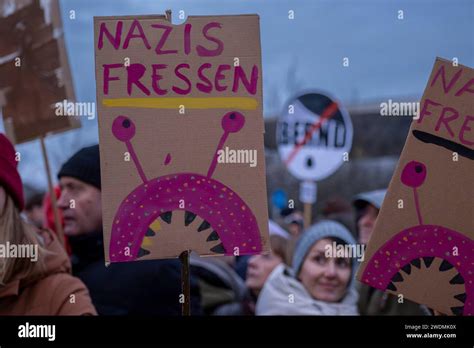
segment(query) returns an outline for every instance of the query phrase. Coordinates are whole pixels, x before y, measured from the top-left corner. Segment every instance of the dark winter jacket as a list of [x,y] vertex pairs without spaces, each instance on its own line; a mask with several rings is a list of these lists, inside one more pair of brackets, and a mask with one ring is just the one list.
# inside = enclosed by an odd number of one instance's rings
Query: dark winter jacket
[[[99,315],[135,315],[168,316],[182,315],[180,300],[181,288],[181,266],[179,260],[175,259],[169,260],[150,260],[122,263],[113,263],[106,268],[104,258],[104,250],[102,233],[93,233],[74,237],[69,238],[72,250],[72,256],[73,274],[81,279],[88,288],[93,302]],[[200,296],[197,281],[191,276],[191,315],[201,315]]]
[[377,316],[386,315],[392,316],[401,315],[414,315],[416,316],[427,315],[427,313],[423,306],[405,299],[401,302],[397,296],[392,295],[371,287],[365,284],[358,283],[359,299],[358,305],[361,315],[373,315]]

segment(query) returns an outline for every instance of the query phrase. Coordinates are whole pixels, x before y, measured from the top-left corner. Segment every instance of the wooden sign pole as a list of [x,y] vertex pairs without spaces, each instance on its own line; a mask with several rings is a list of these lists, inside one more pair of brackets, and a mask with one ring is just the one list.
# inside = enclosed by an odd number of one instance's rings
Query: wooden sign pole
[[308,180],[300,182],[300,200],[304,205],[304,230],[310,227],[312,220],[312,205],[316,202],[317,192],[317,186],[315,181]]
[[312,204],[310,203],[304,203],[304,227],[305,231],[311,224],[312,218]]
[[49,193],[53,210],[55,225],[58,238],[63,246],[65,245],[64,235],[59,216],[59,212],[58,210],[56,196],[53,185],[51,176],[51,172],[47,153],[43,134],[40,138],[42,153],[46,170],[46,174],[48,182]]
[[[190,250],[185,250],[180,254],[179,258],[181,262],[181,278],[182,296],[184,296],[184,302],[182,302],[182,316],[191,316],[190,301],[190,264],[189,260],[190,254]],[[180,301],[181,303],[181,298]]]

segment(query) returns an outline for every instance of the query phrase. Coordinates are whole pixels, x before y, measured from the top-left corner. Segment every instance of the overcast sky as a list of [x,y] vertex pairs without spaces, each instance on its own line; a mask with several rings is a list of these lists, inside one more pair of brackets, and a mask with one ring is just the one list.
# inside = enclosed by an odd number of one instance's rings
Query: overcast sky
[[[174,18],[181,9],[190,15],[209,15],[255,13],[260,16],[263,72],[264,116],[276,116],[283,107],[287,98],[301,90],[315,89],[329,92],[347,106],[400,98],[417,99],[421,96],[436,56],[451,59],[456,56],[461,64],[474,67],[474,1],[470,0],[249,0],[175,0],[169,1],[141,0],[61,0],[63,23],[77,101],[95,102],[95,78],[93,32],[93,16],[144,14],[163,14],[166,9],[172,9]],[[97,120],[83,120],[83,129],[52,137],[47,142],[51,151],[53,171],[57,172],[61,163],[81,147],[97,142]],[[32,158],[40,159],[37,141],[20,147],[30,159],[19,166],[25,180],[36,186],[46,185],[46,177],[28,175],[33,170],[41,171],[42,164],[40,160],[33,162]],[[349,57],[349,67],[343,67],[343,57]],[[288,19],[289,10],[294,10],[295,20]],[[71,10],[75,10],[75,19],[68,18]],[[403,19],[399,19],[399,10],[403,11]]]

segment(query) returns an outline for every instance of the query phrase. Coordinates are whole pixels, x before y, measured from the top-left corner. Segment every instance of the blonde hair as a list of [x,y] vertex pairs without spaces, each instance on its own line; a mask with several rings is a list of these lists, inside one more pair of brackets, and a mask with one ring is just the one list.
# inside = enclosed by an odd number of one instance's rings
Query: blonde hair
[[278,235],[270,235],[269,240],[270,238],[270,242],[271,248],[273,253],[280,257],[285,264],[287,265],[291,265],[291,253],[290,244],[291,246],[290,240]]
[[40,243],[40,239],[33,226],[29,225],[21,218],[20,213],[13,200],[8,194],[6,194],[5,205],[3,211],[0,215],[0,244],[6,245],[7,242],[16,245],[24,244],[33,245],[38,244],[38,258],[36,262],[32,262],[30,258],[0,258],[0,288],[15,279],[22,279],[31,280],[36,277],[40,277],[44,270],[44,256],[47,252]]

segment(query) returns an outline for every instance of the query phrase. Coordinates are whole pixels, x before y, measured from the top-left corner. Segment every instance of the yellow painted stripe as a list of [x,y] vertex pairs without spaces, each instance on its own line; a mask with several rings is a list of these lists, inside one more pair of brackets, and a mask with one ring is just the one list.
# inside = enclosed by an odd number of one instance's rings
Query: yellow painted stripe
[[158,220],[157,218],[149,227],[151,229],[155,232],[159,231],[161,229],[161,225],[159,221]]
[[153,245],[153,243],[151,237],[145,237],[144,236],[143,241],[141,245],[143,247],[149,247]]
[[121,107],[144,108],[173,109],[179,109],[182,104],[185,108],[192,109],[214,109],[223,108],[221,109],[233,108],[247,110],[256,110],[258,105],[257,99],[248,97],[226,97],[204,98],[171,98],[126,98],[104,99],[102,100],[102,104],[107,107]]

